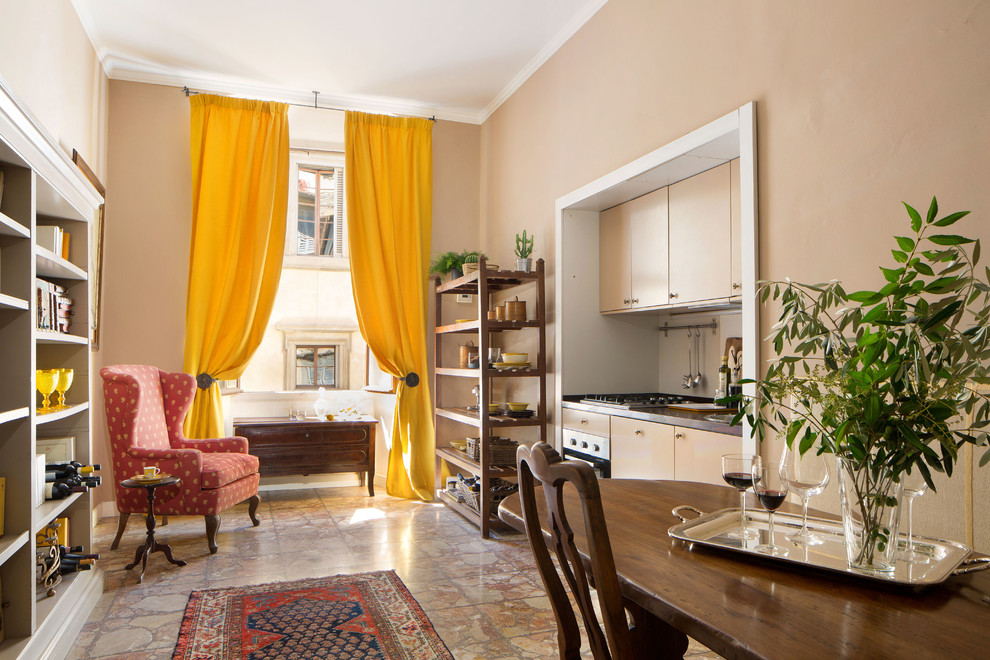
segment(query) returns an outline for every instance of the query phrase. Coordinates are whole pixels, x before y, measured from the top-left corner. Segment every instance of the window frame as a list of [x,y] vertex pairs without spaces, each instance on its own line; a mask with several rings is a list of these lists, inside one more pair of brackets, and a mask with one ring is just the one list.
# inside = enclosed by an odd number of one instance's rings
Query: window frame
[[[300,255],[296,253],[297,243],[299,205],[298,198],[299,168],[323,170],[334,168],[340,170],[340,176],[346,179],[344,168],[344,154],[337,152],[327,152],[294,149],[290,151],[289,161],[290,191],[288,197],[283,268],[299,268],[333,270],[349,270],[348,233],[346,218],[346,195],[341,196],[339,207],[340,218],[335,217],[335,223],[341,222],[340,241],[335,246],[334,255]],[[318,203],[316,207],[318,214]]]
[[[295,390],[318,390],[321,386],[330,389],[339,389],[340,375],[340,362],[341,350],[339,344],[332,342],[322,342],[309,344],[300,343],[295,345],[294,351],[290,354],[294,362],[293,367],[293,379],[297,380],[299,367],[299,349],[313,349],[313,355],[314,385],[301,385],[295,381]],[[328,349],[332,350],[334,355],[333,374],[333,385],[326,385],[317,382],[319,373],[319,351]]]
[[285,325],[277,328],[284,335],[283,374],[285,391],[316,391],[319,386],[299,385],[296,382],[296,349],[300,347],[318,346],[323,347],[333,347],[335,351],[335,373],[336,387],[326,389],[339,390],[347,390],[350,386],[350,363],[352,347],[351,334],[353,330],[341,328],[330,329],[316,326]]

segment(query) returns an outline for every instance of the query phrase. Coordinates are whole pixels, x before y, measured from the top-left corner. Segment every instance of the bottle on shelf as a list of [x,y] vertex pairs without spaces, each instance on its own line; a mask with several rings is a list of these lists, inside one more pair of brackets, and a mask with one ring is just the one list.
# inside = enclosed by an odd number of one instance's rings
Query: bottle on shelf
[[728,356],[722,356],[722,363],[718,371],[718,380],[714,398],[716,403],[724,399],[728,396],[728,389],[730,382],[730,370],[728,366]]
[[79,571],[92,570],[93,566],[90,564],[60,564],[58,571],[63,575],[71,574]]
[[45,483],[45,500],[52,500],[63,499],[75,493],[83,493],[88,491],[87,486],[81,485],[75,486],[71,486],[65,483],[59,482]]
[[101,464],[86,465],[76,461],[58,462],[46,463],[46,471],[66,472],[73,474],[86,474],[101,470]]

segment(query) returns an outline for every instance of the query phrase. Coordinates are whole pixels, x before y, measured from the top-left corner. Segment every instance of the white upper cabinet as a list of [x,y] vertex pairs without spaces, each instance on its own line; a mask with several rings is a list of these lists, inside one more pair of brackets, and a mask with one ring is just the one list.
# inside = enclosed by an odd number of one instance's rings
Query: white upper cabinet
[[602,212],[600,218],[600,310],[605,311],[653,307],[668,303],[667,221],[668,211],[667,189],[663,188]]
[[732,296],[731,279],[732,271],[730,205],[730,162],[719,166],[669,186],[669,225],[670,249],[669,254],[670,302],[674,304],[724,298]]

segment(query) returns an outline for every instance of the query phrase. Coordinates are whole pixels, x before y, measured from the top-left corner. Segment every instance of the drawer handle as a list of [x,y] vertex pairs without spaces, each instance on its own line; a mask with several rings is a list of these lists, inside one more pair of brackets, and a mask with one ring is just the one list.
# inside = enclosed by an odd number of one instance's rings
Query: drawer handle
[[636,429],[634,432],[635,435],[641,435],[643,434],[643,430],[641,429]]
[[623,302],[623,304],[630,304],[630,300],[628,299],[624,299]]
[[670,293],[669,296],[670,299],[674,299],[678,298],[678,294],[676,293]]
[[637,304],[639,303],[639,299],[638,298],[634,298],[632,301],[633,304]]
[[732,289],[735,290],[740,289],[742,284],[733,282],[732,285]]
[[582,424],[587,424],[588,422],[588,420],[586,419],[581,419],[580,422]]
[[681,433],[675,433],[674,438],[677,439],[681,439],[685,436]]

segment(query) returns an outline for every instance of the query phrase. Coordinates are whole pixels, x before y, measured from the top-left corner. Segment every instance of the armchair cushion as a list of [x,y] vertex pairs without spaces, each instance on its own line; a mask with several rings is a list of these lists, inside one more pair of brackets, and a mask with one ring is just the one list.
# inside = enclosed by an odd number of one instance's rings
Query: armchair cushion
[[244,453],[202,453],[201,489],[206,490],[217,489],[250,475],[258,473],[259,469],[259,460],[257,456]]
[[197,449],[202,452],[230,452],[247,454],[249,450],[249,445],[247,439],[239,436],[228,437],[230,438],[206,439],[188,439],[184,438],[176,443],[176,447]]

